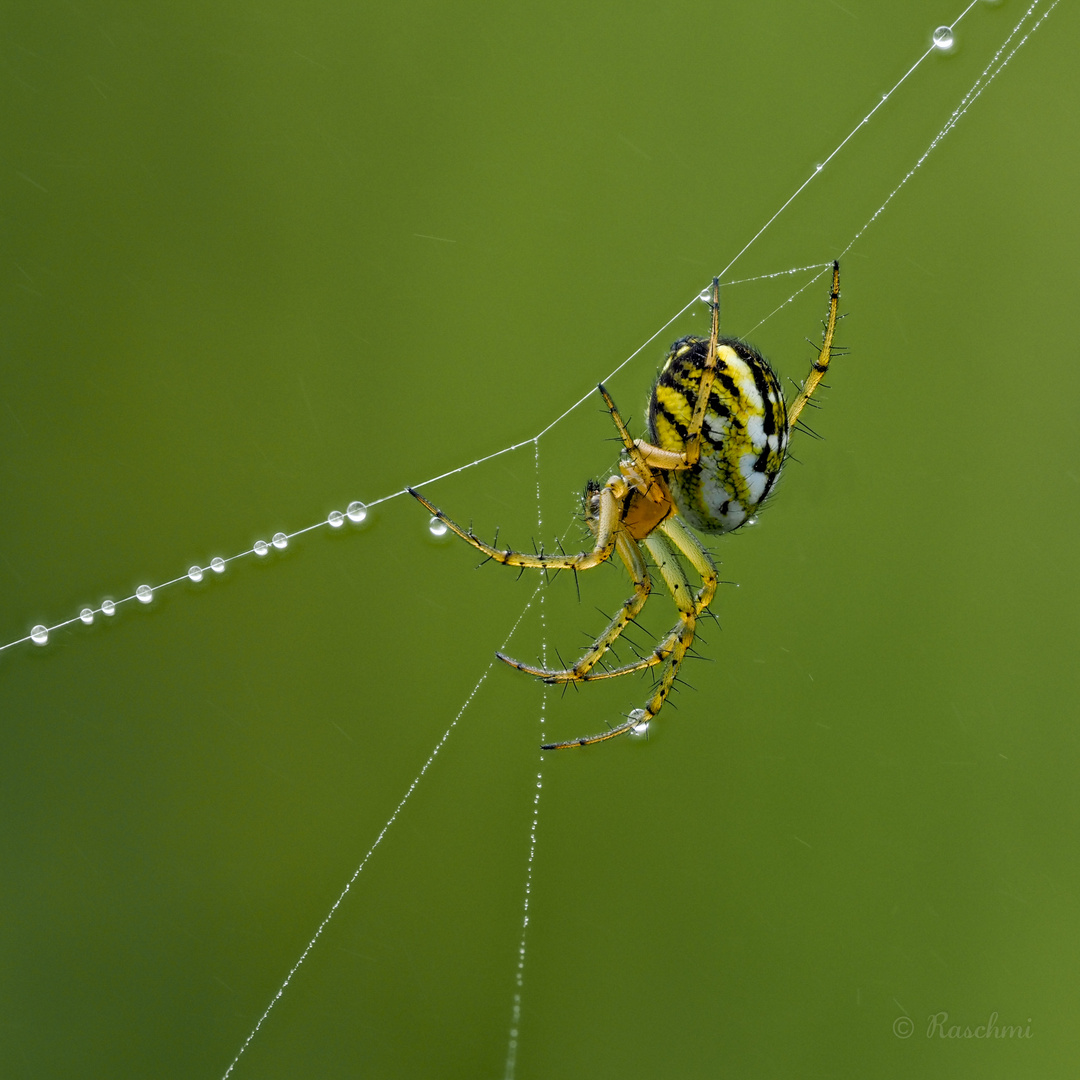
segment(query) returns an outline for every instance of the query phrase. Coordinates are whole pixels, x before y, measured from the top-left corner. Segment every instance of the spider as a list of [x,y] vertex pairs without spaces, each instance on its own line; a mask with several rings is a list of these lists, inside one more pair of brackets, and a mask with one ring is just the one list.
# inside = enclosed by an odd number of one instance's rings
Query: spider
[[[787,406],[776,375],[765,358],[742,340],[719,336],[719,280],[714,278],[711,290],[712,329],[709,338],[685,337],[673,344],[652,389],[648,409],[649,439],[633,439],[604,385],[598,387],[624,446],[618,474],[602,485],[590,480],[585,495],[585,521],[594,538],[593,549],[576,554],[531,554],[490,546],[457,524],[411,487],[408,491],[452,531],[489,558],[506,565],[549,570],[588,571],[618,554],[633,584],[633,591],[604,631],[571,668],[559,669],[532,666],[497,652],[498,659],[549,684],[583,683],[661,667],[652,695],[643,707],[631,711],[623,723],[597,734],[544,745],[548,751],[600,743],[631,731],[643,731],[661,708],[692,645],[697,621],[712,603],[718,583],[716,564],[693,530],[716,535],[732,532],[751,520],[778,480],[793,428],[829,366],[838,314],[839,262],[834,262],[822,345],[793,403]],[[642,544],[656,566],[678,609],[678,622],[650,652],[629,663],[611,667],[603,662],[606,653],[641,611],[652,589]],[[701,579],[695,592],[675,552],[682,553]]]

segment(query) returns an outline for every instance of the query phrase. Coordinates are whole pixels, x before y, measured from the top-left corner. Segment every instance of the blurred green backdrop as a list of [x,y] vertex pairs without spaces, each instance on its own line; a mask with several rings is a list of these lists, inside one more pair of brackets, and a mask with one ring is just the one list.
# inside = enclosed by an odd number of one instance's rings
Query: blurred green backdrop
[[[539,761],[541,688],[512,670],[493,669],[233,1075],[240,1078],[504,1076],[537,769],[543,773],[516,1077],[1067,1077],[1078,1065],[1077,688],[1080,443],[1077,436],[1078,11],[1063,3],[844,259],[840,356],[819,410],[761,524],[718,544],[726,585],[686,688],[650,735]],[[159,3],[5,4],[0,338],[0,641],[154,582],[531,437],[597,383],[723,268],[958,12],[939,2],[634,3]],[[0,1061],[10,1077],[219,1077],[525,608],[536,581],[477,561],[461,544],[432,542],[420,507],[399,498],[378,507],[364,529],[321,530],[217,577],[0,654],[2,857]],[[951,56],[933,56],[732,269],[741,278],[832,259],[916,161],[1024,10],[1013,0],[972,10]],[[530,446],[427,489],[448,512],[519,545],[579,535],[577,492],[616,459],[606,415],[590,402],[540,440],[538,469]],[[824,310],[824,278],[761,324],[809,275],[726,288],[724,330],[749,335],[786,377],[803,378]],[[571,655],[627,591],[618,569],[606,569],[545,591],[547,648]],[[546,701],[548,736],[583,735],[641,702],[648,686],[629,678]],[[609,384],[636,425],[667,342],[705,326],[689,312]],[[944,1011],[950,1026],[1021,1025],[1031,1038],[943,1039],[928,1019]],[[532,660],[544,636],[535,602],[506,648]],[[673,620],[659,593],[648,628]]]

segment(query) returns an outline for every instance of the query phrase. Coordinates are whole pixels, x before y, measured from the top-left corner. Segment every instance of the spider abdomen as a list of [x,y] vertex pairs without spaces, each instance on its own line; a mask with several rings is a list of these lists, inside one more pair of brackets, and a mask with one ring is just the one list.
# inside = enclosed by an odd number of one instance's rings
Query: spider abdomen
[[[702,425],[700,458],[692,468],[670,471],[668,480],[675,505],[687,524],[703,532],[722,533],[733,531],[750,519],[772,489],[780,473],[788,443],[787,410],[778,380],[767,360],[746,343],[732,337],[717,340],[717,369]],[[684,451],[709,348],[709,339],[686,337],[673,344],[650,397],[648,417],[651,443],[665,450]]]

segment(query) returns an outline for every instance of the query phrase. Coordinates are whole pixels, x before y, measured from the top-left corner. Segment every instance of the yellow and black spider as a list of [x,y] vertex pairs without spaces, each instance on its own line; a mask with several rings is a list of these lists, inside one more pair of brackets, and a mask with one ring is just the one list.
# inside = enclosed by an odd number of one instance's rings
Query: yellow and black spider
[[[748,522],[769,494],[780,474],[793,426],[828,368],[838,314],[840,265],[834,261],[827,317],[820,351],[794,402],[788,407],[770,363],[742,340],[719,336],[719,281],[712,282],[710,338],[686,337],[673,344],[653,388],[648,407],[649,440],[633,439],[603,384],[599,388],[625,447],[619,473],[602,486],[591,480],[586,491],[586,522],[595,539],[592,550],[574,555],[530,554],[492,547],[458,525],[412,488],[408,489],[437,519],[489,558],[511,566],[583,572],[619,553],[635,589],[597,640],[570,669],[534,667],[498,653],[501,660],[550,684],[594,681],[662,665],[662,671],[649,700],[619,724],[602,733],[542,746],[546,750],[588,745],[643,728],[656,716],[668,695],[694,638],[696,623],[712,602],[718,583],[716,565],[691,528],[713,535],[731,532]],[[677,623],[650,653],[628,664],[593,670],[645,604],[651,589],[650,575],[640,544],[644,545],[672,595],[680,616]],[[694,593],[673,548],[685,556],[702,580]]]

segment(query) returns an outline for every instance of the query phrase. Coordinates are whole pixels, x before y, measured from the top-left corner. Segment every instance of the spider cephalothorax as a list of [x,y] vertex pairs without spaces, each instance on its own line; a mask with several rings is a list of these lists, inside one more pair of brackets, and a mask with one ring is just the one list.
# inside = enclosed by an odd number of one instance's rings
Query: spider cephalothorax
[[[709,338],[685,337],[673,345],[653,388],[648,409],[649,440],[632,438],[605,387],[599,387],[625,448],[619,473],[602,486],[591,480],[585,496],[586,522],[595,540],[592,550],[573,555],[530,554],[492,547],[461,527],[410,487],[409,492],[459,536],[493,560],[518,567],[582,571],[596,567],[618,553],[635,588],[600,636],[570,669],[539,668],[497,653],[505,663],[553,684],[591,681],[660,666],[661,671],[649,700],[619,724],[599,734],[547,745],[542,749],[561,749],[603,741],[632,730],[642,730],[662,707],[694,638],[696,623],[713,599],[717,585],[716,565],[691,528],[716,535],[731,532],[750,520],[772,490],[781,470],[793,427],[828,367],[838,313],[839,265],[834,262],[828,312],[822,344],[809,375],[791,406],[786,405],[776,376],[766,359],[741,340],[719,336],[719,282],[712,283],[712,326]],[[678,623],[649,653],[630,663],[616,666],[601,664],[607,652],[641,610],[652,588],[643,546],[658,569],[679,611]],[[702,581],[695,592],[675,552],[683,554]]]

